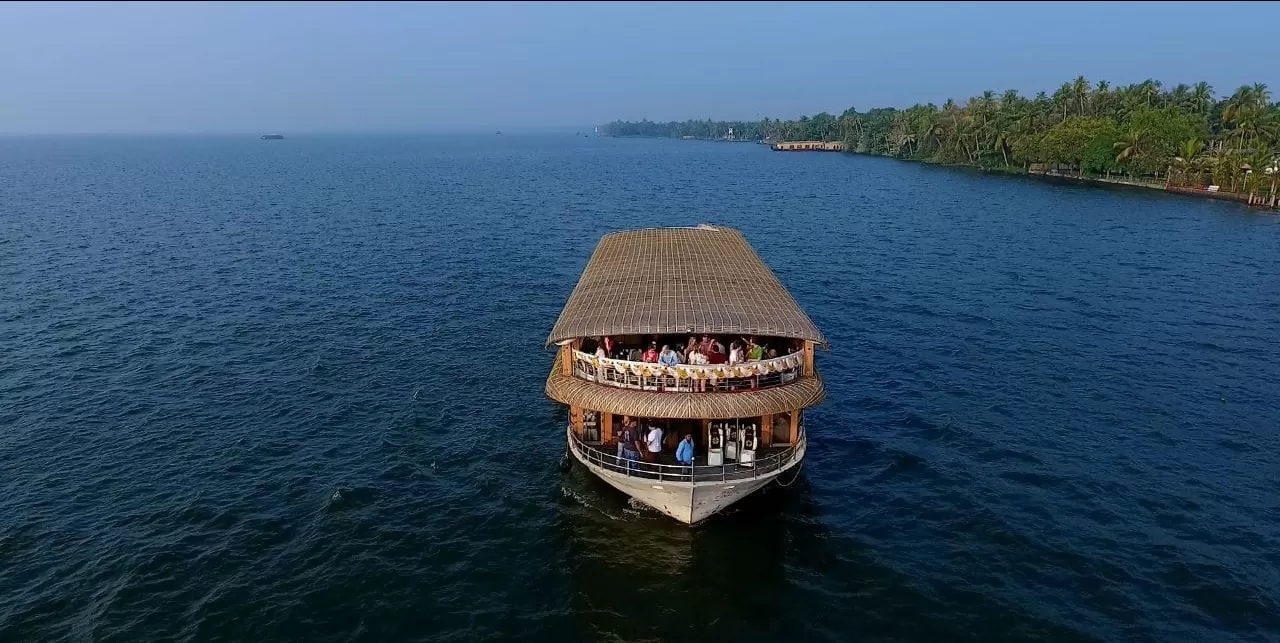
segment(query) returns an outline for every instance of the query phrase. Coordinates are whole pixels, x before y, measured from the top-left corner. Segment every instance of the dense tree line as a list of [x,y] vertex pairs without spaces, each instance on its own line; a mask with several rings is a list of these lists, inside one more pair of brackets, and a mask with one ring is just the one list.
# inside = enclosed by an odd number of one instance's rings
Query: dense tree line
[[1029,98],[1012,89],[1000,94],[989,90],[960,104],[950,98],[941,106],[920,103],[907,109],[884,108],[861,112],[851,108],[838,116],[824,112],[795,120],[650,122],[615,122],[602,127],[605,134],[616,136],[726,138],[732,128],[734,138],[752,140],[808,140],[845,141],[850,151],[932,162],[1025,170],[1035,163],[1061,167],[1086,175],[1167,176],[1172,182],[1198,185],[1213,183],[1235,192],[1275,190],[1280,173],[1274,171],[1280,146],[1280,103],[1273,103],[1266,84],[1242,86],[1229,96],[1216,98],[1213,87],[1204,82],[1167,88],[1154,79],[1117,88],[1104,81],[1093,84],[1082,76],[1061,85],[1052,95],[1041,92]]

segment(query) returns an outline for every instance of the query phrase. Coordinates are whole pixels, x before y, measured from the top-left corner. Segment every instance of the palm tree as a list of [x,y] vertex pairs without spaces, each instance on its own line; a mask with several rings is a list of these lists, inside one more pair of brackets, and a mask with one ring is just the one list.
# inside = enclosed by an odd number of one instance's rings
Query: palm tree
[[1189,107],[1191,91],[1191,87],[1183,83],[1179,83],[1168,93],[1168,104],[1185,110]]
[[1097,83],[1096,88],[1090,98],[1094,115],[1103,115],[1110,96],[1109,92],[1110,82],[1103,80]]
[[1065,121],[1068,117],[1067,109],[1071,101],[1073,90],[1071,83],[1063,83],[1053,95],[1053,104],[1061,106],[1063,115],[1061,119]]
[[1259,146],[1244,160],[1251,170],[1246,175],[1246,189],[1250,192],[1257,192],[1269,179],[1266,170],[1271,167],[1275,156],[1265,144],[1264,144]]
[[1264,83],[1254,83],[1251,89],[1255,105],[1262,108],[1267,107],[1270,102],[1270,92],[1267,85]]
[[1190,112],[1201,114],[1207,114],[1213,103],[1213,87],[1203,80],[1195,84],[1192,88],[1190,100]]
[[1139,89],[1149,108],[1152,104],[1152,100],[1160,96],[1160,90],[1162,86],[1162,82],[1151,79],[1148,79],[1139,84]]
[[[1144,155],[1147,142],[1147,132],[1137,129],[1133,129],[1128,132],[1118,141],[1113,144],[1113,150],[1117,152],[1115,160],[1117,164],[1124,164],[1128,167],[1133,162],[1139,161]],[[1129,173],[1132,178],[1132,168]]]
[[1267,116],[1267,112],[1250,103],[1231,109],[1230,122],[1234,123],[1234,128],[1240,135],[1239,147],[1243,152],[1246,148],[1246,135],[1250,141],[1263,130]]
[[1187,174],[1193,170],[1198,169],[1199,163],[1199,156],[1204,148],[1204,143],[1198,139],[1191,139],[1183,141],[1179,148],[1179,153],[1174,159],[1174,165],[1180,169],[1183,183],[1187,184]]
[[1086,115],[1085,100],[1089,90],[1090,84],[1083,75],[1079,75],[1071,84],[1071,93],[1079,107],[1078,115],[1082,116]]

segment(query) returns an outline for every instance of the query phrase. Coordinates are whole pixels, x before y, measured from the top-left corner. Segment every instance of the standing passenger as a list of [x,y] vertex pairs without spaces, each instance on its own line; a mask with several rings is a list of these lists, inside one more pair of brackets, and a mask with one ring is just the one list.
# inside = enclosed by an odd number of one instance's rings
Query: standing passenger
[[648,433],[646,437],[646,446],[652,462],[657,462],[662,451],[663,429],[655,425],[651,425]]
[[684,472],[687,476],[692,474],[692,468],[694,457],[694,447],[692,434],[686,433],[683,439],[677,447],[675,456],[678,463],[690,468]]
[[731,365],[742,364],[745,360],[744,353],[741,344],[738,342],[732,342],[728,359],[728,363]]

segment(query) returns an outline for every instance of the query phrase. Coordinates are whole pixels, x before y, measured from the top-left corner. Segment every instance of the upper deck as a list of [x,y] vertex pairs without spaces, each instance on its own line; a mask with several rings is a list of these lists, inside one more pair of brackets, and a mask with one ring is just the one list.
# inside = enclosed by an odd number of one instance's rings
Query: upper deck
[[[738,231],[727,228],[703,227],[648,229],[609,234],[601,239],[546,342],[560,345],[560,358],[546,386],[548,396],[576,408],[649,417],[724,418],[771,414],[799,409],[821,400],[825,392],[813,366],[813,347],[826,339]],[[656,351],[659,347],[673,349],[659,362]],[[704,350],[687,350],[697,342]]]

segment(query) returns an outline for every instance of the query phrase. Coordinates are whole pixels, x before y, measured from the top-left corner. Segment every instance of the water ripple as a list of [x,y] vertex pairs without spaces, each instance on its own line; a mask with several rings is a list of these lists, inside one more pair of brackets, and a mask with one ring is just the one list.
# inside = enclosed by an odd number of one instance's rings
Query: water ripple
[[[511,136],[492,139],[298,137],[276,146],[232,138],[19,138],[0,145],[0,349],[0,622],[0,640],[309,640],[548,640],[1203,641],[1280,640],[1280,505],[1276,499],[1280,308],[1276,220],[1235,206],[1134,191],[1057,186],[865,157],[772,154],[758,146]],[[806,416],[812,443],[803,474],[790,488],[773,488],[692,530],[632,503],[579,469],[560,472],[562,415],[540,391],[551,357],[540,345],[600,234],[617,228],[706,222],[739,226],[829,336],[833,350],[819,355],[829,400]]]

